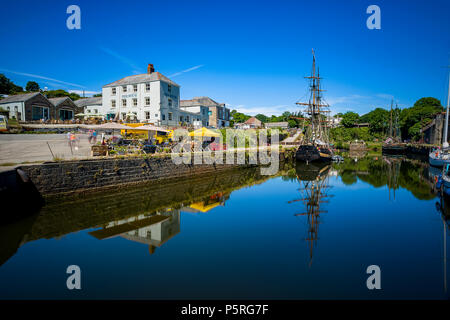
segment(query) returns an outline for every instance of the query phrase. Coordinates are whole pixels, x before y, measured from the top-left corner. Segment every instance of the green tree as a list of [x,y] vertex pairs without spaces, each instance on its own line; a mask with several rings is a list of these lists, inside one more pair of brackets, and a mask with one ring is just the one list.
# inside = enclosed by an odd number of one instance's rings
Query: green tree
[[46,92],[47,98],[64,97],[66,96],[72,98],[70,99],[74,101],[77,100],[81,98],[80,95],[79,95],[75,93],[70,93],[64,90],[60,89],[56,90],[51,90]]
[[263,123],[265,123],[269,121],[269,118],[263,114],[258,114],[254,117],[256,118],[262,122]]
[[26,91],[33,92],[38,92],[40,89],[40,87],[38,83],[34,81],[28,81],[26,85]]
[[400,125],[402,137],[406,138],[410,138],[414,140],[420,138],[420,128],[430,122],[431,122],[435,114],[443,111],[444,109],[441,104],[439,100],[431,97],[427,97],[417,100],[411,108],[406,108],[400,111]]
[[386,131],[387,128],[389,123],[389,111],[386,110],[382,108],[377,108],[360,117],[360,122],[365,123],[365,122],[369,123],[370,132],[374,134],[381,134]]
[[230,113],[231,116],[233,121],[233,125],[235,123],[242,123],[248,120],[251,116],[247,115],[244,114],[236,111],[237,110],[232,110]]
[[3,74],[0,74],[0,94],[14,94],[23,92],[23,88],[14,84],[12,81]]
[[354,112],[348,111],[342,116],[342,120],[341,123],[344,127],[348,128],[353,127],[358,120],[359,120],[359,116],[358,114]]

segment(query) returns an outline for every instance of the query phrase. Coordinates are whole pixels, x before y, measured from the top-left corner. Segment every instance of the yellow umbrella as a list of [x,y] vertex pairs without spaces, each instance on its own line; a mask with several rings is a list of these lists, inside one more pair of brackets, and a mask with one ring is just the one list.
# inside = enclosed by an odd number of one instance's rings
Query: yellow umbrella
[[204,127],[201,128],[189,133],[189,136],[202,137],[220,137],[220,134]]

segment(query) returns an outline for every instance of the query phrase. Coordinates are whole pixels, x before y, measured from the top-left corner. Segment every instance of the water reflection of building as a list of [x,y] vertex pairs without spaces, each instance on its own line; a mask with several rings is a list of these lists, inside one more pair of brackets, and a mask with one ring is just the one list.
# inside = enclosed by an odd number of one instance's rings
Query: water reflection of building
[[219,206],[223,206],[225,205],[225,201],[229,199],[229,193],[218,192],[208,197],[206,197],[200,201],[195,202],[191,204],[188,206],[182,208],[181,210],[187,212],[192,212],[196,213],[201,212],[205,213]]
[[129,218],[110,222],[101,229],[90,232],[91,235],[100,240],[119,236],[129,240],[149,245],[150,254],[154,253],[157,247],[159,247],[171,238],[180,232],[180,210],[176,209],[173,209],[168,211],[150,215],[143,214]]
[[312,263],[314,248],[317,244],[319,232],[319,225],[321,222],[320,215],[327,212],[321,208],[321,205],[329,201],[324,199],[332,196],[327,193],[330,187],[328,184],[328,175],[330,172],[330,165],[311,165],[299,164],[296,168],[297,179],[301,185],[300,191],[301,193],[301,198],[289,202],[289,203],[300,202],[304,203],[304,212],[294,214],[297,216],[306,216],[308,226],[306,239],[309,249],[310,266]]
[[350,150],[348,155],[349,155],[350,159],[351,158],[356,162],[360,159],[365,158],[367,154],[367,150]]

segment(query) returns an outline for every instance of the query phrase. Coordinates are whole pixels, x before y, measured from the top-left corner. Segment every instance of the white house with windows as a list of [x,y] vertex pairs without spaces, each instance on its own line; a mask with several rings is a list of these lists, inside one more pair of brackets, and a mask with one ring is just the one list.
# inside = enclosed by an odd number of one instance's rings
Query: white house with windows
[[101,112],[107,118],[112,118],[126,120],[127,118],[136,119],[141,122],[145,122],[152,123],[156,125],[177,126],[185,124],[192,124],[196,121],[202,121],[202,115],[199,113],[191,112],[180,109],[180,86],[160,73],[155,71],[153,65],[149,64],[146,74],[135,75],[126,77],[106,85],[102,89],[102,103]]
[[[102,115],[101,110],[102,112],[102,97],[91,97],[89,98],[83,98],[79,99],[74,102],[81,111],[88,116],[101,115]],[[105,118],[109,120],[110,119],[105,116]]]

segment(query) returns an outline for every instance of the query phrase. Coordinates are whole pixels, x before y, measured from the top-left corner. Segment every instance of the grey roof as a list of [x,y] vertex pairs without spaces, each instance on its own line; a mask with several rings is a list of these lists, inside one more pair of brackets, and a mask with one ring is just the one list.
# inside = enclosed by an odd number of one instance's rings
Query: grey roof
[[217,102],[210,98],[205,96],[201,97],[194,97],[193,99],[187,100],[180,100],[180,106],[185,107],[202,105],[203,106],[213,107],[216,106],[224,106],[224,104],[217,103]]
[[90,98],[83,98],[79,99],[74,102],[78,107],[84,107],[90,105],[102,105],[102,97],[92,97]]
[[275,127],[280,126],[280,127],[284,126],[288,126],[290,124],[287,122],[268,122],[264,124],[266,125],[264,126],[269,127]]
[[121,86],[141,83],[155,81],[163,81],[178,87],[180,86],[165,76],[158,72],[152,72],[151,74],[145,73],[147,74],[143,74],[128,76],[126,77],[106,85],[102,88],[108,87]]
[[37,95],[42,94],[39,92],[35,92],[31,93],[27,93],[23,94],[11,95],[1,100],[0,99],[0,104],[15,102],[23,102],[28,100],[36,96]]
[[72,101],[69,97],[65,96],[66,97],[59,97],[47,99],[55,106],[57,106],[68,99],[71,101]]

